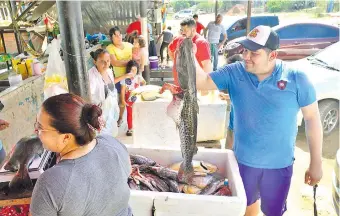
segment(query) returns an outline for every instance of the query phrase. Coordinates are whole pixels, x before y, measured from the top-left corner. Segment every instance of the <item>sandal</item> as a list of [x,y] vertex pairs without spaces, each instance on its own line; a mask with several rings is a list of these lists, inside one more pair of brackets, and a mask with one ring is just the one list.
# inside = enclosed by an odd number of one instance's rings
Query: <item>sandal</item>
[[117,126],[120,127],[122,125],[123,121],[124,120],[120,119],[117,121]]
[[127,136],[132,136],[133,134],[133,133],[132,129],[129,129],[126,133]]

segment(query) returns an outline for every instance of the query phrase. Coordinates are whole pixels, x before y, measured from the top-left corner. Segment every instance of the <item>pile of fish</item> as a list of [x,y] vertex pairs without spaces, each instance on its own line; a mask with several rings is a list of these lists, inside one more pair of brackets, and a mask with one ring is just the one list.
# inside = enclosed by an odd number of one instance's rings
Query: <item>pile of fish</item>
[[151,159],[140,155],[130,155],[131,164],[132,168],[132,172],[128,180],[129,187],[134,190],[139,190],[161,192],[168,192],[192,194],[205,195],[228,196],[232,195],[228,185],[225,185],[225,179],[217,173],[218,168],[215,165],[201,161],[193,161],[193,167],[196,175],[191,178],[190,183],[179,180],[178,173],[181,162],[173,164],[168,167],[161,166]]

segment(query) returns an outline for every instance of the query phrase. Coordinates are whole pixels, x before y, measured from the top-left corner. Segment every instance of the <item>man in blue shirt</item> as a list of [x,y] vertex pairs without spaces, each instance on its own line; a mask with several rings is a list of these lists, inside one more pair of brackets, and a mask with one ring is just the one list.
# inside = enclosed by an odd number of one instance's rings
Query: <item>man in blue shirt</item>
[[322,177],[322,164],[321,160],[322,144],[322,129],[315,90],[305,73],[293,68],[288,64],[276,59],[279,46],[279,37],[269,26],[258,26],[247,35],[246,39],[240,42],[245,49],[243,53],[244,61],[226,65],[222,68],[209,74],[205,73],[198,67],[196,81],[198,90],[211,90],[216,89],[228,91],[233,105],[234,152],[237,159],[247,198],[247,205],[246,216],[259,214],[259,201],[261,197],[261,210],[267,216],[281,216],[286,210],[286,202],[292,175],[292,167],[294,159],[294,148],[297,132],[297,114],[301,108],[306,128],[306,133],[310,151],[310,163],[305,175],[305,184],[316,185]]

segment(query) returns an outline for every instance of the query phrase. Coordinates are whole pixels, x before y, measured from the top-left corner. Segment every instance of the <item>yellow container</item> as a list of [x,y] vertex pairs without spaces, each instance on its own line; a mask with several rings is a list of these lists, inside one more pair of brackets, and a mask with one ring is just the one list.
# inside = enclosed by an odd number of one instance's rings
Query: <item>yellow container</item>
[[17,67],[18,63],[22,62],[21,61],[21,59],[12,59],[12,67],[14,71],[17,71]]
[[32,67],[33,59],[26,59],[25,61],[27,68],[28,72],[28,76],[30,77],[33,76],[33,72]]
[[22,75],[22,79],[24,80],[29,77],[29,76],[26,64],[24,63],[20,63],[22,64],[18,64],[17,67],[17,73]]

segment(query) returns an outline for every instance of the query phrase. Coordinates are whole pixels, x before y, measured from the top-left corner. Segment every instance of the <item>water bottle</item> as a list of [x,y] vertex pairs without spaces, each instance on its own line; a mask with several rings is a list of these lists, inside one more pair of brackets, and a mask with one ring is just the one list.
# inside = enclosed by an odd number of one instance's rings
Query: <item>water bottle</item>
[[224,181],[224,186],[228,186],[229,184],[227,177]]

